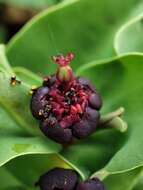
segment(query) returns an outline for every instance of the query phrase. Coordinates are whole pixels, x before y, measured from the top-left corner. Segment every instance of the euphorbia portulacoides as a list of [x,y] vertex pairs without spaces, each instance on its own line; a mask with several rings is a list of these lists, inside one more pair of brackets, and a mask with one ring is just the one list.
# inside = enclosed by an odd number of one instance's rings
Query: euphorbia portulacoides
[[97,91],[93,85],[86,78],[80,77],[75,77],[69,63],[73,58],[73,53],[68,53],[65,57],[61,54],[52,57],[53,61],[59,65],[58,71],[54,75],[44,77],[43,84],[34,91],[31,101],[31,110],[33,115],[36,119],[40,120],[40,128],[45,135],[59,143],[63,144],[71,142],[73,138],[81,139],[86,137],[96,130],[100,117],[99,109],[100,110],[102,104],[101,99]]
[[72,169],[54,168],[41,176],[39,180],[36,184],[36,186],[40,186],[41,190],[106,190],[103,183],[97,178],[89,179],[88,179],[84,181],[80,181],[78,174],[73,170]]

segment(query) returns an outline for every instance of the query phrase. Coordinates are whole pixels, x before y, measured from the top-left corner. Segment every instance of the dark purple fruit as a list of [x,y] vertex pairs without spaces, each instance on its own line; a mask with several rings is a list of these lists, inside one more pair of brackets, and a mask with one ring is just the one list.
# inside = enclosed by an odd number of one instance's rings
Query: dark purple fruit
[[56,168],[54,169],[53,169],[41,176],[39,180],[36,184],[36,185],[40,186],[40,189],[43,190],[74,190],[78,181],[78,177],[77,173],[73,170],[69,169]]
[[71,130],[67,128],[68,129],[64,129],[59,126],[58,123],[54,124],[53,126],[50,124],[45,120],[46,121],[42,121],[40,127],[41,131],[48,137],[51,139],[52,139],[57,142],[62,144],[67,143],[69,143],[72,139],[72,134]]
[[80,182],[77,186],[75,190],[106,190],[104,184],[97,178],[92,178],[94,179],[89,179],[83,182]]
[[49,88],[47,87],[40,87],[36,90],[37,91],[33,93],[32,98],[31,104],[30,108],[31,106],[31,111],[34,117],[38,119],[40,119],[44,118],[42,112],[42,111],[45,107],[47,103],[46,100],[47,97],[49,92]]
[[100,117],[99,111],[102,105],[101,99],[97,91],[94,87],[89,80],[85,79],[84,77],[80,77],[76,78],[73,74],[72,70],[68,64],[74,56],[70,53],[65,57],[60,54],[52,58],[59,66],[57,73],[53,75],[44,77],[42,86],[37,89],[33,94],[31,101],[31,111],[33,115],[36,119],[40,120],[40,129],[46,136],[55,141],[62,144],[66,143],[70,143],[74,137],[78,138],[78,139],[86,137],[95,131],[97,127]]
[[81,139],[79,138],[84,138],[89,135],[94,131],[95,131],[96,127],[97,127],[100,115],[99,112],[89,107],[87,107],[84,114],[83,118],[79,122],[72,126],[73,134],[75,137]]

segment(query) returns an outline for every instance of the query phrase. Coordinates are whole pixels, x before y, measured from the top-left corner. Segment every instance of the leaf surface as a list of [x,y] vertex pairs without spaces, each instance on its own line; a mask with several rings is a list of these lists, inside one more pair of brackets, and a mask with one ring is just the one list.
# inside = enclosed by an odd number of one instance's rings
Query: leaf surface
[[[69,0],[63,2],[52,8],[45,11],[30,21],[8,44],[7,49],[7,53],[10,63],[14,66],[22,66],[31,70],[39,74],[51,74],[55,71],[56,65],[51,62],[51,56],[56,54],[57,52],[66,53],[71,51],[75,54],[75,58],[72,64],[74,69],[81,67],[79,66],[94,60],[108,58],[116,54],[115,53],[113,46],[114,37],[116,32],[121,25],[130,18],[131,18],[134,11],[137,15],[142,11],[139,9],[142,5],[143,0],[139,1],[129,0],[125,1],[121,0],[116,1],[112,0],[108,0],[108,2],[104,0],[97,1],[93,0]],[[119,7],[116,9],[113,7]]]

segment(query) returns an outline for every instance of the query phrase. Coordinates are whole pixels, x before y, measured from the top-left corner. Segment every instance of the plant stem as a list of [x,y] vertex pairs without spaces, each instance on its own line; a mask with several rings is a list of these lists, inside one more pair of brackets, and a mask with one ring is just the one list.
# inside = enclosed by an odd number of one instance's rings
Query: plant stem
[[120,107],[120,108],[116,110],[113,112],[107,114],[103,116],[102,115],[97,129],[99,130],[108,129],[114,128],[115,129],[119,130],[121,132],[125,132],[127,129],[127,123],[121,119],[121,115],[124,113],[125,109],[122,107]]

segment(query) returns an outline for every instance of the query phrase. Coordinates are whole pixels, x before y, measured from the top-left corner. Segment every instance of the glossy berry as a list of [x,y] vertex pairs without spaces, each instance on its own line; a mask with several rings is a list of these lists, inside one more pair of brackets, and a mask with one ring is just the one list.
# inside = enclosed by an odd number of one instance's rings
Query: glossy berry
[[98,124],[100,117],[99,111],[102,104],[101,99],[97,91],[94,87],[90,82],[90,81],[82,77],[76,78],[73,73],[72,70],[68,64],[73,59],[73,54],[69,53],[66,57],[60,54],[52,58],[59,66],[57,73],[53,75],[44,77],[42,86],[41,86],[33,93],[31,101],[31,111],[33,115],[36,119],[40,120],[40,128],[43,133],[48,137],[54,140],[59,143],[70,143],[73,138],[80,138],[78,139],[84,138],[94,132]]
[[104,185],[103,182],[102,182],[97,178],[92,178],[94,179],[89,179],[85,181],[79,183],[76,188],[75,190],[106,190]]
[[43,190],[74,190],[78,181],[78,177],[76,172],[70,169],[54,168],[45,174],[41,176],[39,180],[36,184],[36,185],[40,186],[40,189]]

